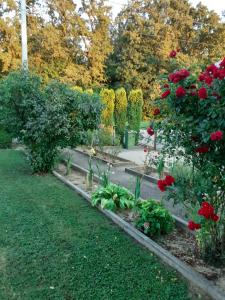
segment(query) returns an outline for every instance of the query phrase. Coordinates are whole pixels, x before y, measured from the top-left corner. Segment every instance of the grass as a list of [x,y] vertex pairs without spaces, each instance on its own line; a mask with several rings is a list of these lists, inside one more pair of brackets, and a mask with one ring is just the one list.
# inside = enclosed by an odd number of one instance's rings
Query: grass
[[165,266],[152,254],[138,245],[101,214],[73,192],[50,175],[43,177],[32,175],[23,154],[17,151],[9,150],[0,150],[0,263],[0,299],[28,300],[33,299],[98,300],[125,300],[129,299],[139,300],[146,299],[159,300],[163,299],[184,300],[189,299],[186,285],[175,272]]

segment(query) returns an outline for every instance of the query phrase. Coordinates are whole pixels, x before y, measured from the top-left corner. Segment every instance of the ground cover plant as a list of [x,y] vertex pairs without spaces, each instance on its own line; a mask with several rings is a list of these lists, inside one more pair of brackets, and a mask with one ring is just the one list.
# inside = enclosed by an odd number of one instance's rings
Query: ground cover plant
[[96,210],[91,208],[89,204],[75,194],[50,175],[46,176],[33,175],[29,166],[23,154],[17,151],[7,150],[0,150],[0,226],[1,230],[0,241],[1,248],[0,257],[1,266],[0,279],[0,300],[16,299],[105,299],[116,300],[121,299],[182,300],[189,300],[186,284],[180,280],[175,272],[161,264],[157,258],[137,244]]

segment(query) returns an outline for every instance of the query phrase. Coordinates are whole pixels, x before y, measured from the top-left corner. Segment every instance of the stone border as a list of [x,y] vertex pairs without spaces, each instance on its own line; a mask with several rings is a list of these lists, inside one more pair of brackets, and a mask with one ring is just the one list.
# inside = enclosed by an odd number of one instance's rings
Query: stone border
[[[142,173],[136,170],[135,171],[135,167],[133,168],[125,168],[125,172],[131,175],[132,175],[136,176],[141,177],[146,180],[155,184],[157,184],[158,180],[158,178]],[[137,168],[139,168],[138,166]]]
[[[93,159],[106,164],[110,163],[113,167],[117,167],[130,165],[134,165],[136,164],[128,160],[115,156],[112,155],[106,152],[100,151],[96,151],[100,153],[100,154],[104,154],[107,155],[113,159],[116,159],[122,161],[120,162],[112,162],[108,160],[102,158],[96,157],[98,156],[93,156]],[[77,152],[86,156],[87,157],[89,157],[89,154],[88,154],[83,151],[79,149],[74,149],[73,151]]]
[[[148,237],[114,213],[110,211],[101,209],[102,208],[98,207],[99,210],[129,235],[140,244],[145,247],[152,252],[161,259],[168,265],[177,271],[194,287],[198,289],[203,297],[210,296],[214,300],[225,300],[225,293],[212,283],[200,274],[195,271],[185,263],[181,261]],[[73,184],[64,177],[55,171],[52,173],[61,181],[68,186],[85,199],[90,203],[91,202],[91,198],[89,194],[85,192],[77,186]]]

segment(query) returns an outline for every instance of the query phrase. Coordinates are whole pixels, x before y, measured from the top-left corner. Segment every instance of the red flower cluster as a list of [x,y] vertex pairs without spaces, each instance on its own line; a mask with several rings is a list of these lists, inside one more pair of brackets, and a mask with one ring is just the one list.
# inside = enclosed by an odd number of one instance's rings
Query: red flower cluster
[[207,67],[205,71],[206,72],[201,73],[199,77],[199,81],[205,82],[207,85],[211,85],[211,84],[215,78],[216,79],[223,80],[225,77],[225,57],[222,62],[221,62],[219,67],[213,64]]
[[223,139],[223,132],[221,131],[217,131],[215,132],[214,132],[210,134],[210,139],[213,141],[219,141]]
[[170,96],[170,92],[171,93],[169,89],[168,89],[161,95],[161,99],[163,99],[167,97],[169,94]]
[[184,69],[181,70],[176,72],[169,75],[169,80],[174,83],[177,83],[186,78],[190,75],[190,72],[188,70]]
[[178,53],[174,50],[172,50],[169,54],[170,59],[171,58],[175,58],[177,54]]
[[153,114],[155,116],[159,115],[160,114],[160,110],[161,109],[158,108],[154,109]]
[[151,136],[155,135],[154,134],[154,131],[152,127],[148,127],[147,129],[147,133]]
[[164,180],[158,180],[158,187],[160,190],[160,191],[164,192],[166,191],[166,187],[168,186],[172,186],[175,181],[175,180],[172,176],[168,175],[167,175]]
[[198,94],[199,98],[202,99],[206,99],[208,97],[207,90],[205,87],[203,87],[199,89]]
[[188,222],[188,228],[191,230],[197,230],[201,228],[201,224],[195,223],[195,222],[191,220],[191,221]]
[[201,207],[198,212],[198,215],[205,217],[206,219],[210,219],[214,221],[215,222],[217,222],[219,220],[219,216],[215,214],[213,206],[209,203],[205,201],[203,203],[202,201]]
[[200,153],[205,153],[209,152],[209,146],[202,146],[197,148],[196,147],[195,152]]
[[186,90],[181,86],[179,86],[176,91],[176,96],[178,97],[182,97],[186,95]]

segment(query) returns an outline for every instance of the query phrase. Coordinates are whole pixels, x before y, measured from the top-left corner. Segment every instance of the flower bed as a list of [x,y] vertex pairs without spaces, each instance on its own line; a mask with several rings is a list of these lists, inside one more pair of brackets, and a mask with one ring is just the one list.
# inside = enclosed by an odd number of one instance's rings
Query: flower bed
[[[172,267],[176,269],[194,285],[199,289],[198,293],[210,295],[212,299],[224,299],[225,295],[225,273],[223,268],[216,268],[206,264],[205,262],[198,257],[198,253],[195,252],[195,236],[186,230],[182,230],[181,228],[177,228],[172,233],[155,238],[154,241],[139,231],[132,226],[137,215],[126,209],[125,211],[120,210],[116,213],[101,209],[102,211],[129,234],[142,244],[161,258]],[[61,165],[57,172],[53,173],[66,184],[73,188],[89,201],[91,201],[91,193],[85,186],[85,174],[80,171],[80,180],[77,181],[74,176],[77,178],[78,171],[72,171],[69,176],[64,176],[66,168]],[[97,187],[97,181],[94,186],[94,191]]]

